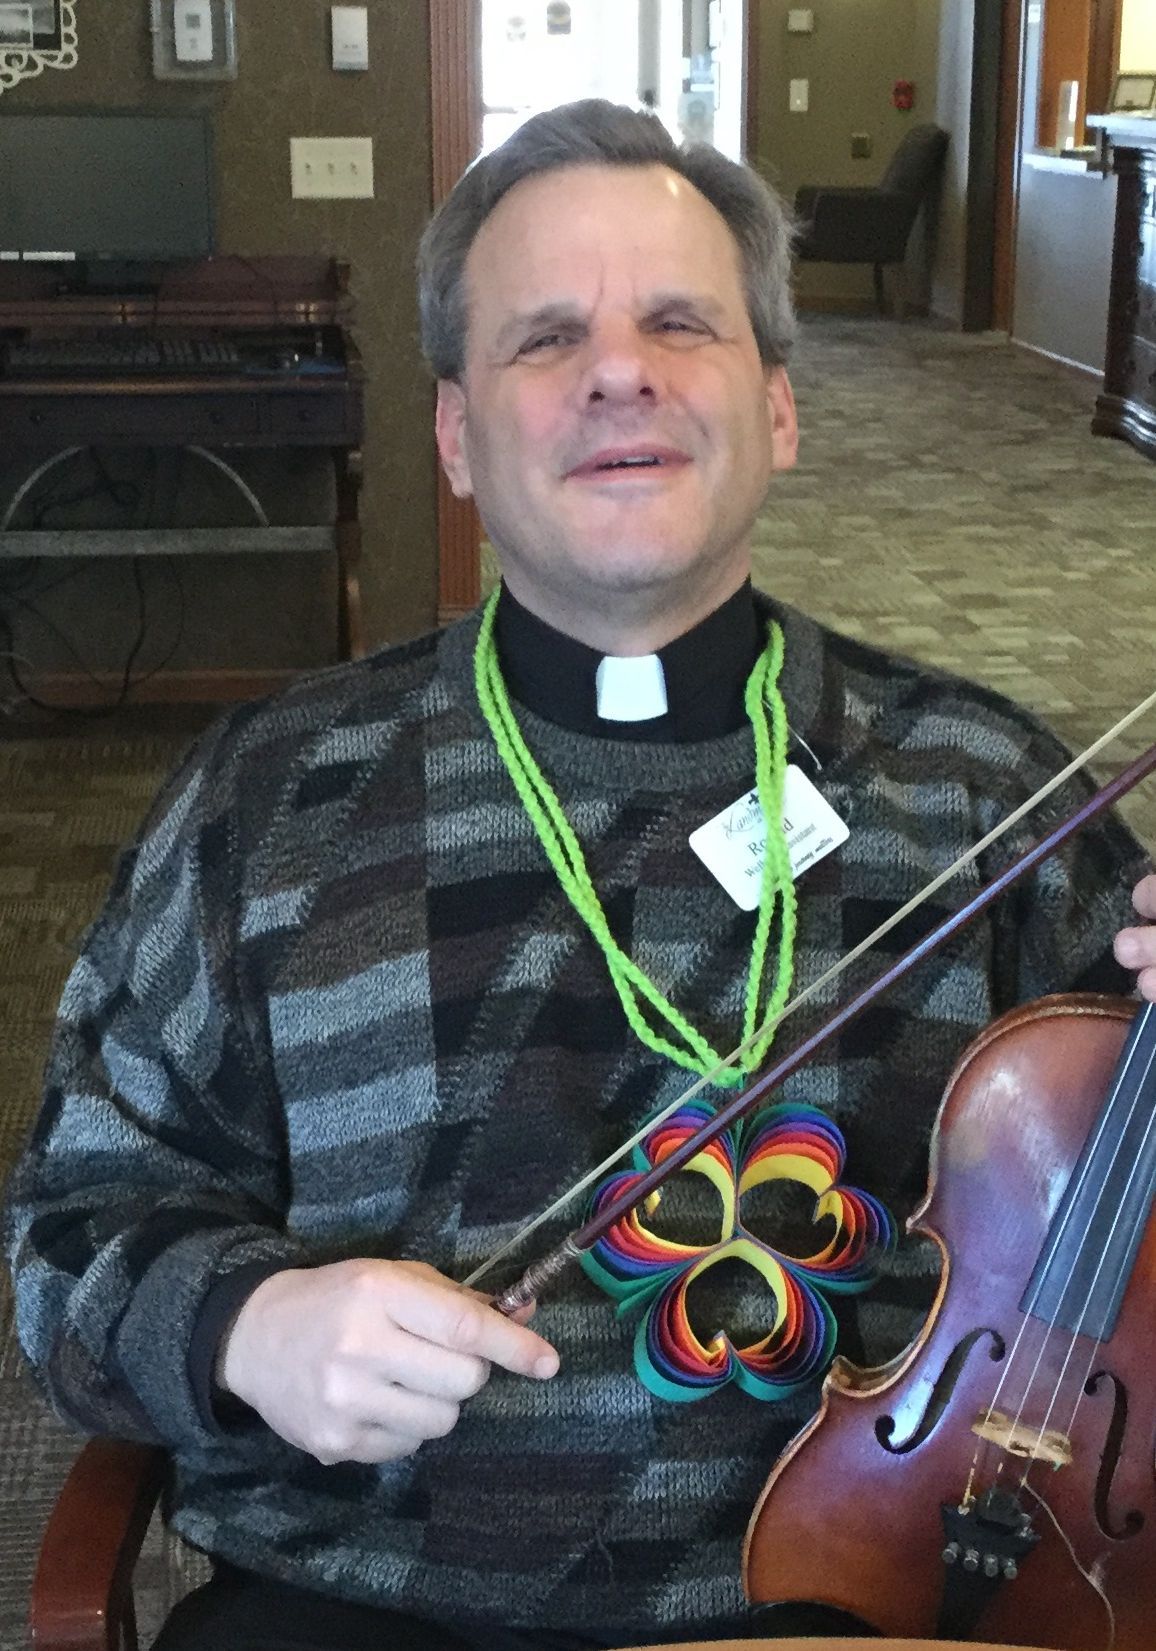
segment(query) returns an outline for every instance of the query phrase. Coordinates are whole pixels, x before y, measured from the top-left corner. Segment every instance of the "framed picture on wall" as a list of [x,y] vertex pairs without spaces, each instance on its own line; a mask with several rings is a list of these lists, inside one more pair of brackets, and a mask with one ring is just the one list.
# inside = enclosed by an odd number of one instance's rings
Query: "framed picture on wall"
[[33,9],[28,3],[18,4],[0,3],[0,46],[12,48],[31,48],[34,42],[33,29]]
[[36,48],[43,50],[58,50],[61,45],[62,19],[60,6],[53,0],[32,0],[33,28]]
[[0,48],[56,51],[61,48],[62,21],[61,10],[56,0],[0,0]]
[[1110,112],[1147,114],[1156,112],[1156,73],[1132,73],[1118,74],[1114,84]]

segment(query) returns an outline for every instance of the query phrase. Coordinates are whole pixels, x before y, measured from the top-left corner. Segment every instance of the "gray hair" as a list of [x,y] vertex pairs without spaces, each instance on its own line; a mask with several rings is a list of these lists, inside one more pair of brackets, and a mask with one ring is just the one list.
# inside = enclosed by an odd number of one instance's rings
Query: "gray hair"
[[465,264],[477,233],[503,197],[524,179],[566,167],[589,165],[632,167],[664,165],[688,180],[719,212],[733,235],[740,257],[749,317],[764,366],[784,365],[794,339],[795,325],[790,288],[792,221],[786,203],[749,167],[732,161],[708,144],[677,145],[656,115],[590,98],[547,111],[529,119],[498,148],[474,162],[430,220],[419,247],[418,266],[422,348],[437,378],[459,381],[464,369],[467,322]]

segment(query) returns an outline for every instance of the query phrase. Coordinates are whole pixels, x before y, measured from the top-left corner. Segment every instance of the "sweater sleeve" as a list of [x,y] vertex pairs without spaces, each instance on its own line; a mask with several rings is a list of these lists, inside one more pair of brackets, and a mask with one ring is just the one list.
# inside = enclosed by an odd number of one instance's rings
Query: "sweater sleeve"
[[281,1116],[273,1083],[250,1038],[232,964],[236,914],[228,789],[216,773],[220,729],[190,758],[162,793],[136,842],[121,861],[106,908],[88,934],[64,991],[50,1054],[42,1112],[8,1189],[5,1226],[15,1284],[17,1336],[53,1408],[79,1428],[194,1450],[219,1445],[222,1424],[200,1404],[188,1356],[205,1300],[237,1273],[254,1276],[306,1260],[285,1227],[287,1177]]

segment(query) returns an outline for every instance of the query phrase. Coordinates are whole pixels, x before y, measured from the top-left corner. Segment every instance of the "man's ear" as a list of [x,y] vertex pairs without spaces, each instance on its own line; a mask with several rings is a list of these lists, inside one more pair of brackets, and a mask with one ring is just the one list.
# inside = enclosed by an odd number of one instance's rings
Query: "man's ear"
[[798,448],[798,428],[796,410],[792,387],[784,367],[776,366],[767,373],[766,392],[772,431],[772,469],[776,472],[788,470],[796,464]]
[[462,499],[472,497],[473,492],[465,441],[465,425],[466,407],[465,394],[460,384],[451,380],[438,380],[435,425],[437,446],[442,464],[454,495]]

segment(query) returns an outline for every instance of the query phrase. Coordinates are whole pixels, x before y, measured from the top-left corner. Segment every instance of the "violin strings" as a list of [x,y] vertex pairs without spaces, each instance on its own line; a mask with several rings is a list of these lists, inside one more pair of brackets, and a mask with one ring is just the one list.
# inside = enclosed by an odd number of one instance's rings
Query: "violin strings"
[[[1122,1209],[1144,1162],[1144,1150],[1156,1129],[1156,1113],[1146,1123],[1138,1151],[1129,1169],[1123,1193],[1112,1213],[1107,1239],[1111,1239],[1116,1233],[1123,1218]],[[1150,1076],[1156,1055],[1156,1046],[1149,1050],[1143,1072],[1139,1076],[1120,1138],[1125,1134],[1143,1100],[1144,1086]],[[1082,1332],[1077,1328],[1063,1362],[1043,1424],[1045,1430],[1062,1393],[1062,1386],[1077,1348],[1077,1336]],[[1097,1338],[1093,1343],[1086,1373],[1078,1388],[1068,1428],[1070,1434],[1080,1407],[1086,1395],[1086,1386],[1102,1342]],[[1107,1263],[1108,1247],[1107,1241],[1096,1266],[1081,1315],[1081,1324],[1085,1321]],[[1135,1044],[1127,1064],[1101,1113],[1102,1128],[1106,1128],[1108,1116],[1124,1085],[1135,1056]],[[1026,1486],[1027,1476],[1038,1457],[1033,1456],[1025,1469],[1022,1483]],[[1057,1327],[1054,1321],[1048,1327],[1048,1338]],[[1084,1175],[1090,1174],[1091,1157],[1090,1153]],[[1068,1282],[1074,1277],[1075,1264],[1074,1260]],[[1151,1015],[1147,1009],[1141,1013]]]
[[[1011,1437],[1018,1428],[1053,1335],[1059,1328],[1056,1316],[1050,1321],[1032,1321],[1030,1303],[984,1420],[989,1422],[1013,1368],[1029,1322],[1044,1323],[1044,1332],[1036,1358],[1021,1397],[1011,1431]],[[1047,1510],[1055,1523],[1050,1507],[1028,1481],[1032,1470],[1040,1460],[1040,1445],[1060,1399],[1081,1331],[1073,1333],[1042,1422],[1037,1432],[1037,1441],[1022,1473],[1019,1488],[1030,1492]],[[1081,1190],[1091,1172],[1095,1150],[1108,1126],[1109,1118],[1128,1080],[1139,1046],[1139,1039],[1134,1042],[1126,1064],[1100,1111],[1091,1150],[1087,1155],[1075,1191]],[[1122,1218],[1121,1210],[1143,1160],[1143,1151],[1156,1127],[1156,1114],[1148,1123],[1138,1152],[1129,1171],[1124,1193],[1112,1215],[1108,1238],[1114,1235]],[[1066,1433],[1071,1437],[1102,1342],[1097,1338],[1093,1343],[1084,1376],[1079,1383]],[[1135,1116],[1156,1056],[1156,1045],[1148,1053],[1144,1070],[1136,1082],[1128,1114],[1120,1133],[1121,1139]],[[1108,1245],[1106,1243],[1089,1287],[1083,1312],[1085,1318],[1107,1262]],[[1073,1197],[1050,1246],[1051,1254],[1056,1252],[1075,1209],[1076,1201]],[[1002,1474],[1009,1449],[1001,1447],[995,1476]],[[983,1447],[981,1442],[973,1458],[973,1470],[977,1470]],[[1061,1298],[1061,1302],[1075,1274],[1074,1260]],[[1153,1011],[1146,1007],[1141,1014],[1150,1015]]]
[[[1069,1434],[1073,1431],[1080,1404],[1087,1395],[1087,1384],[1091,1377],[1092,1368],[1104,1343],[1098,1338],[1093,1344],[1084,1378],[1079,1388],[1068,1426]],[[1144,1156],[1144,1149],[1148,1144],[1156,1127],[1156,1112],[1149,1120],[1125,1192],[1130,1190],[1131,1180]],[[1149,1081],[1156,1056],[1156,1043],[1149,1052],[1145,1069],[1138,1082],[1135,1105],[1141,1104],[1144,1087]],[[1151,1019],[1156,1012],[1152,1005],[1146,1005],[1142,1013]],[[1119,1209],[1114,1219],[1117,1223],[1120,1218]],[[1135,1048],[1131,1054],[1134,1058]]]
[[[1014,1435],[1023,1419],[1026,1406],[1057,1325],[1056,1320],[1047,1321],[1033,1318],[1031,1304],[1025,1308],[1023,1320],[984,1421],[989,1422],[1004,1387],[1009,1380],[1029,1325],[1042,1325],[1043,1332],[1031,1371],[1023,1388],[1009,1436]],[[1107,1118],[1120,1087],[1119,1083],[1102,1108],[1097,1121],[1097,1131],[1093,1149],[1081,1171],[1081,1180],[1077,1185],[1077,1193],[1083,1185],[1083,1179],[1089,1172],[1094,1149],[1107,1123]],[[1041,1439],[1056,1402],[1076,1340],[1073,1334],[1067,1357],[1047,1408],[1044,1422],[1038,1431],[1037,1440]],[[1072,1199],[1050,1247],[1054,1253],[1073,1214],[1076,1202]],[[1032,1467],[1039,1458],[1037,1442],[1021,1477],[1020,1488],[1035,1490],[1026,1483]],[[1010,1448],[1001,1447],[996,1473],[997,1477],[1002,1474]],[[978,1449],[973,1467],[978,1463]],[[1094,1346],[1092,1356],[1094,1361],[1096,1351]],[[1073,1274],[1069,1273],[1069,1284]]]
[[[1021,1324],[1010,1353],[1005,1361],[992,1399],[984,1419],[985,1425],[989,1424],[1016,1364],[1022,1343],[1030,1325],[1043,1324],[1044,1333],[1015,1415],[1013,1429],[1022,1421],[1024,1408],[1039,1371],[1055,1323],[1033,1317],[1033,1305],[1038,1296],[1038,1287],[1035,1295],[1025,1308]],[[1097,1118],[1090,1150],[1081,1168],[1074,1192],[1079,1195],[1091,1170],[1091,1164],[1108,1123],[1108,1117],[1128,1070],[1126,1066],[1114,1089],[1106,1099]],[[1051,1237],[1050,1250],[1053,1256],[1060,1244],[1074,1213],[1077,1199],[1073,1196],[1056,1233]],[[1001,1447],[998,1473],[1003,1471],[1003,1460],[1009,1452]],[[1055,1012],[1065,1017],[1073,1012],[1067,1009],[1060,1009]],[[981,1446],[977,1450],[973,1467],[977,1467]]]
[[682,1091],[670,1104],[565,1191],[542,1212],[518,1229],[509,1240],[492,1252],[463,1280],[463,1287],[473,1288],[490,1270],[611,1171],[617,1162],[641,1144],[646,1136],[701,1093],[741,1059],[761,1040],[828,986],[836,981],[861,957],[1052,794],[1156,704],[1155,690],[1108,729],[1009,815],[834,964],[798,993],[782,1008],[710,1070]]

